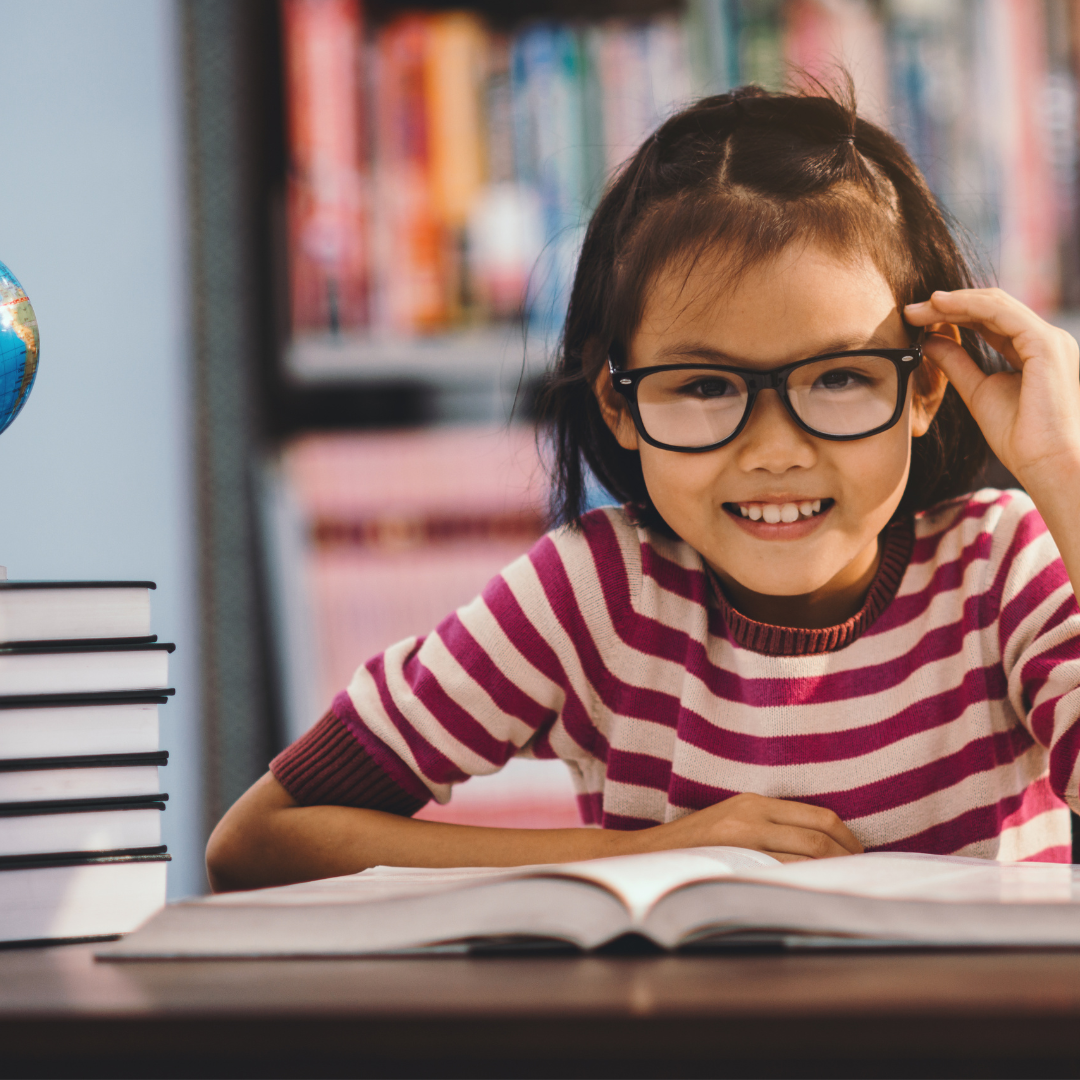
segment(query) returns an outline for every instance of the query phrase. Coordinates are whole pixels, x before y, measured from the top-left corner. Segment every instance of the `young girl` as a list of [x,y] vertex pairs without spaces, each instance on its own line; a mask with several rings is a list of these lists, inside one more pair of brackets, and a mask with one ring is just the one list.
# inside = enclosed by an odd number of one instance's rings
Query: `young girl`
[[[772,94],[751,88],[702,101],[663,124],[608,190],[588,230],[575,281],[561,357],[546,400],[557,453],[557,500],[563,523],[428,637],[402,641],[360,667],[325,718],[286,751],[226,815],[209,842],[208,865],[214,889],[246,888],[356,872],[371,866],[514,865],[711,844],[751,847],[785,860],[887,849],[1068,862],[1071,805],[1080,809],[1080,608],[1080,372],[1077,343],[998,289],[978,289],[922,177],[897,141],[832,97]],[[415,821],[408,815],[472,775],[491,773],[521,752],[565,761],[578,788],[585,828],[562,830],[476,828]],[[988,444],[1028,492],[969,491]],[[584,462],[625,505],[582,513]],[[982,342],[1001,353],[1014,370],[991,373]]]

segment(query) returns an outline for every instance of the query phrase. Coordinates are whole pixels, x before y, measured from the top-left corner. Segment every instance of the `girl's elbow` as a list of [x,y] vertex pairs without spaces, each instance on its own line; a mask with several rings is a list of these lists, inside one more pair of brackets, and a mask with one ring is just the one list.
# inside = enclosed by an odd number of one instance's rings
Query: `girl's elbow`
[[206,848],[206,872],[211,889],[215,892],[234,891],[267,885],[265,864],[267,852],[275,849],[272,840],[273,824],[276,812],[295,805],[294,801],[269,772],[255,783],[224,815],[212,832]]
[[249,837],[245,837],[244,823],[231,820],[231,810],[221,820],[212,832],[207,844],[205,860],[207,876],[212,892],[236,891],[250,886],[246,884],[249,869],[245,864],[245,851],[250,850]]

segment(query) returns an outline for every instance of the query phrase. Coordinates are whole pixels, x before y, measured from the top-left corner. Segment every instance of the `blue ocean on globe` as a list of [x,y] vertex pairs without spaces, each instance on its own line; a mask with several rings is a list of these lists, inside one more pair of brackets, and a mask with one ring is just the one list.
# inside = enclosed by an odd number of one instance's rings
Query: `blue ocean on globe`
[[33,386],[37,372],[40,340],[36,317],[27,295],[18,280],[4,264],[0,262],[0,433],[9,426],[23,407]]

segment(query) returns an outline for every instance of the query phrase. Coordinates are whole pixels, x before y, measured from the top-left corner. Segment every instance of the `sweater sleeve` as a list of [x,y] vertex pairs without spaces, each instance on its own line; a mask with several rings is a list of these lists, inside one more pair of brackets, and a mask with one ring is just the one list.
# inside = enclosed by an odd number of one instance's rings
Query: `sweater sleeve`
[[348,711],[348,703],[337,701],[315,726],[274,758],[270,764],[270,771],[292,797],[301,805],[340,805],[379,810],[409,817],[423,806],[427,799],[400,787],[376,763],[346,726],[338,712]]
[[570,764],[605,758],[608,744],[595,725],[595,686],[602,660],[582,611],[599,612],[597,618],[610,620],[602,578],[618,577],[624,587],[641,568],[638,534],[623,512],[612,508],[587,515],[580,529],[560,529],[540,539],[530,552],[509,565],[475,600],[449,616],[428,636],[402,640],[358,668],[335,708],[349,732],[388,778],[413,797],[448,802],[454,785],[474,776],[494,773],[522,751],[540,758],[560,758]]
[[1054,793],[1080,813],[1080,612],[1071,583],[1055,543],[1033,502],[1024,494],[1015,491],[994,525],[992,554],[987,566],[987,587],[982,597],[985,604],[996,614],[1000,653],[1011,704],[1032,738],[1049,751],[1049,781]]

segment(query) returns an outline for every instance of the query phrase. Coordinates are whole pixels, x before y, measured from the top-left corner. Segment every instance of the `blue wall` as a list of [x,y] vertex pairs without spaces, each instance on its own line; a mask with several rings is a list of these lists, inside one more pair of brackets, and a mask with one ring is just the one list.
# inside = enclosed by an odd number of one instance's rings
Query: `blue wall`
[[179,646],[172,659],[177,698],[163,709],[163,747],[172,753],[164,776],[171,800],[163,822],[171,852],[170,896],[204,891],[199,822],[199,730],[187,374],[182,117],[178,24],[172,0],[0,0],[0,92],[6,117],[0,147],[0,257],[21,280],[36,310],[43,348],[36,387],[18,420],[0,439],[0,562],[13,578],[149,578],[159,583],[152,597],[155,632]]

